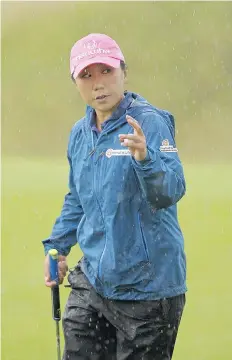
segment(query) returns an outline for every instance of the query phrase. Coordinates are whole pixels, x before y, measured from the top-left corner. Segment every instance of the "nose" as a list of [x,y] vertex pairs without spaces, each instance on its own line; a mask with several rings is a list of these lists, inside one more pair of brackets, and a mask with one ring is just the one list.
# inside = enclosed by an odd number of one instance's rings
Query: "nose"
[[95,74],[93,77],[93,89],[94,91],[98,91],[104,89],[103,79],[102,78],[101,74]]

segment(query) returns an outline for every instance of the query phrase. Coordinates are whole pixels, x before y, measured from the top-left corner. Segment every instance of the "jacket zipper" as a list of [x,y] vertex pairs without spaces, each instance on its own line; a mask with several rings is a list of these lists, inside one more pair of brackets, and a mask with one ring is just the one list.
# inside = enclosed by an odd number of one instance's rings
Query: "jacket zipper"
[[[100,280],[102,279],[102,273],[101,269],[102,259],[103,259],[106,248],[107,241],[106,238],[106,234],[105,237],[105,242],[102,254],[101,255],[99,262],[99,268],[98,272]],[[97,197],[97,193],[95,190],[96,195],[96,199],[100,210],[101,216],[103,220],[103,224],[105,223],[104,220],[103,213],[100,206],[100,203]],[[98,157],[96,161],[95,160],[95,165],[96,165],[100,157],[104,155],[104,152],[102,152]],[[95,179],[94,181],[94,190],[95,188]],[[95,173],[94,175],[94,180],[95,178]],[[104,227],[105,229],[105,224]]]
[[138,218],[141,234],[142,240],[145,253],[146,257],[146,259],[149,263],[149,259],[147,247],[145,240],[145,239],[142,226],[140,217],[140,213],[138,213]]
[[[93,186],[95,194],[95,196],[97,203],[99,207],[100,212],[104,225],[104,219],[103,215],[98,198],[97,197],[97,193],[95,183],[95,168],[94,168],[98,161],[100,157],[104,155],[104,152],[100,152],[102,153],[100,154],[95,162],[93,162]],[[106,247],[106,240],[105,238],[105,243],[104,248],[99,261],[99,268],[98,273],[101,280],[101,265],[102,259],[104,255]],[[91,130],[91,135],[92,145],[93,149],[92,150],[89,154],[89,156],[92,156],[94,153],[95,152],[97,143],[96,144],[94,147],[94,142],[92,128]],[[105,229],[105,224],[104,227]]]

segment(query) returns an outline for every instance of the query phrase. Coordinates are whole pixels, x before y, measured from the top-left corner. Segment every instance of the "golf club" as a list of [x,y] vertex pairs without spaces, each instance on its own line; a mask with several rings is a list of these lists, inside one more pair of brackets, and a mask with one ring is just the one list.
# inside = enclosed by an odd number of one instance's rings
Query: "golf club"
[[53,319],[56,323],[56,333],[57,355],[57,360],[61,360],[60,339],[59,322],[61,318],[60,303],[59,283],[58,272],[58,254],[57,250],[53,249],[49,250],[49,257],[50,273],[51,281],[56,281],[57,285],[56,285],[51,288],[52,306],[52,315]]

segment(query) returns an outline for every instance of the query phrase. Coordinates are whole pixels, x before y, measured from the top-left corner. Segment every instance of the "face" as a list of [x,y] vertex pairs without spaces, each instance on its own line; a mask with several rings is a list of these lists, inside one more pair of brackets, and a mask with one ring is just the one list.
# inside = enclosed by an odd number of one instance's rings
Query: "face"
[[124,90],[125,76],[124,71],[120,68],[113,68],[107,65],[101,64],[93,64],[83,70],[78,76],[75,81],[81,96],[84,102],[94,108],[96,112],[105,113],[109,113],[113,111],[123,97]]

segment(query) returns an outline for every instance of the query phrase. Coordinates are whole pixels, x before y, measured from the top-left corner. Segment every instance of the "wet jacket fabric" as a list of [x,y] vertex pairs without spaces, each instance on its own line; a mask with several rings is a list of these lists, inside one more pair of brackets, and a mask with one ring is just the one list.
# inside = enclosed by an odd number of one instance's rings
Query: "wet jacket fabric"
[[[156,108],[138,94],[127,92],[113,115],[102,126],[102,131],[98,134],[93,128],[94,110],[87,105],[85,117],[75,123],[71,131],[68,146],[68,159],[70,167],[69,178],[69,193],[66,194],[60,216],[56,220],[50,236],[43,241],[46,254],[50,248],[56,248],[60,254],[68,255],[72,246],[78,243],[83,253],[81,269],[97,292],[104,297],[121,300],[153,300],[175,296],[186,292],[186,261],[183,236],[179,225],[177,213],[177,203],[185,195],[186,187],[183,169],[175,142],[175,125],[174,118],[169,112]],[[144,132],[147,144],[147,157],[139,162],[132,157],[128,149],[120,144],[118,134],[133,133],[133,129],[126,120],[126,115],[130,115],[138,121]]]

